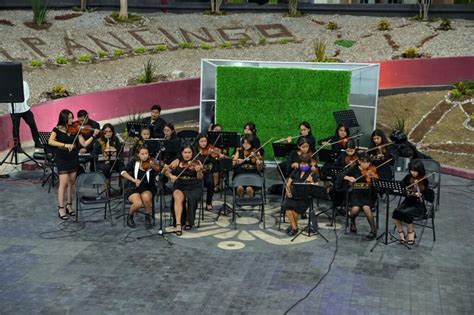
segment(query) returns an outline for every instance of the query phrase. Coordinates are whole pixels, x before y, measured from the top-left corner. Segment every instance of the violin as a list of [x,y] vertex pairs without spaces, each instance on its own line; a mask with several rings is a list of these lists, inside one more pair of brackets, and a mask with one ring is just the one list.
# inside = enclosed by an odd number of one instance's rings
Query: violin
[[406,187],[412,189],[409,191],[415,193],[417,192],[421,194],[425,189],[424,177],[420,176],[416,177],[411,176],[410,179],[410,185]]
[[67,126],[67,133],[73,135],[77,134],[79,131],[81,126],[79,122],[78,121],[74,121],[72,124]]
[[201,148],[201,156],[205,156],[206,157],[208,156],[215,159],[219,158],[219,157],[221,153],[221,149],[216,147],[211,144],[210,144],[204,148]]
[[252,164],[256,164],[257,160],[259,160],[261,159],[260,155],[257,151],[257,149],[253,148],[249,150],[244,150],[244,159],[250,160]]
[[146,171],[153,169],[154,170],[157,172],[160,172],[163,168],[163,166],[161,162],[159,161],[155,161],[152,159],[148,159],[148,160],[141,162],[141,167]]
[[80,126],[82,125],[78,122],[80,121],[75,121],[70,125],[68,125],[67,132],[67,133],[72,134],[76,134],[80,132],[81,135],[86,136],[92,135],[95,130],[99,130],[101,132],[99,129],[94,128],[90,125],[86,125]]
[[358,160],[358,156],[356,152],[355,154],[351,155],[346,155],[344,159],[344,163],[347,167],[348,166],[352,164],[356,161]]
[[367,184],[370,184],[372,179],[372,178],[378,181],[379,177],[377,173],[377,167],[373,166],[375,165],[371,165],[366,169],[362,169],[361,172],[361,177],[364,178],[365,178]]

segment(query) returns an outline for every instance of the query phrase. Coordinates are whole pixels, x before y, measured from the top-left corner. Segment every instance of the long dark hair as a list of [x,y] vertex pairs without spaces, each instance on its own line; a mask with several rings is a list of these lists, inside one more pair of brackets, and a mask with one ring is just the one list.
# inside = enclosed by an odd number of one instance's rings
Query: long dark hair
[[304,144],[308,144],[310,147],[310,144],[308,140],[306,140],[308,139],[304,137],[300,137],[297,142],[297,147],[299,148]]
[[309,129],[309,131],[308,136],[312,136],[312,130],[310,125],[309,122],[305,121],[302,121],[301,123],[300,121],[299,128],[302,126],[307,127],[305,128]]
[[249,127],[250,130],[255,137],[257,135],[257,131],[255,123],[251,122],[247,122],[244,126],[243,129],[245,130],[246,127]]
[[374,136],[378,136],[381,137],[382,141],[380,145],[382,145],[388,143],[388,141],[385,134],[382,130],[378,129],[375,129],[371,135],[371,143],[369,147],[370,148],[376,147],[377,146],[373,141]]
[[196,138],[195,141],[195,152],[198,152],[200,147],[199,143],[200,139],[205,138],[206,138],[207,141],[207,145],[209,145],[209,140],[206,134],[202,133],[199,133]]
[[423,162],[421,160],[417,159],[412,159],[409,164],[409,171],[415,171],[417,172],[419,177],[423,177],[427,174],[426,173]]
[[63,126],[67,128],[68,124],[69,115],[71,115],[74,117],[73,113],[69,110],[67,109],[63,109],[59,114],[57,125],[58,126]]
[[119,150],[118,146],[120,145],[120,140],[116,137],[116,133],[113,125],[109,123],[105,123],[101,128],[102,134],[98,140],[98,142],[102,149],[102,152],[104,152],[106,147],[107,142],[107,138],[105,136],[105,129],[111,129],[112,133],[112,135],[109,141],[109,145],[114,147],[118,150]]
[[182,154],[184,150],[188,148],[191,149],[192,153],[191,160],[195,157],[195,151],[192,145],[188,144],[184,144],[181,148],[179,153],[178,153],[177,157],[181,163],[185,161]]
[[178,137],[177,136],[174,125],[171,123],[166,123],[164,127],[162,128],[168,127],[172,132],[170,138],[170,139],[174,139]]
[[135,156],[135,161],[140,161],[139,156],[139,154],[142,149],[146,149],[148,152],[149,150],[147,146],[143,144],[138,144],[135,150],[134,158]]
[[243,145],[244,141],[247,141],[251,146],[250,150],[251,149],[255,148],[255,138],[254,136],[249,134],[246,134],[242,136],[241,141],[241,146]]
[[337,126],[335,133],[336,138],[340,139],[339,138],[339,134],[338,132],[341,127],[344,127],[345,130],[348,138],[350,135],[350,131],[348,126],[346,125],[348,124],[343,123],[339,123]]

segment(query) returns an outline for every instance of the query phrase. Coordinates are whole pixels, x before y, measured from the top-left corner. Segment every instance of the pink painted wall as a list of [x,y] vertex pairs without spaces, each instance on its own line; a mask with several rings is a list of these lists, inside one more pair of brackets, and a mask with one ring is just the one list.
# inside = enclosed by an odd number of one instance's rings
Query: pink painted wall
[[[200,85],[200,78],[121,88],[85,94],[48,102],[33,107],[39,131],[49,131],[55,126],[59,112],[65,108],[70,109],[74,114],[80,109],[86,109],[94,120],[105,120],[123,116],[136,112],[145,112],[149,110],[151,105],[157,103],[161,105],[163,110],[193,106],[199,105]],[[474,57],[455,57],[451,58],[416,59],[410,60],[381,61],[379,89],[385,89],[420,86],[449,85],[461,80],[474,80]],[[0,116],[0,151],[4,150],[11,146],[13,141],[11,137],[11,121],[9,115]],[[22,120],[21,131],[21,141],[31,140],[31,133],[26,125]]]
[[[51,131],[56,125],[59,113],[63,109],[70,109],[76,116],[77,110],[84,109],[89,112],[92,119],[97,120],[105,120],[118,117],[125,116],[132,113],[148,112],[152,104],[160,104],[163,110],[195,106],[199,105],[200,85],[200,79],[189,79],[187,80],[182,80],[127,87],[79,95],[47,102],[43,103],[32,108],[39,131]],[[9,115],[0,116],[0,151],[4,150],[13,145],[11,120]],[[20,136],[22,142],[33,139],[32,138],[29,128],[22,119],[21,125]]]

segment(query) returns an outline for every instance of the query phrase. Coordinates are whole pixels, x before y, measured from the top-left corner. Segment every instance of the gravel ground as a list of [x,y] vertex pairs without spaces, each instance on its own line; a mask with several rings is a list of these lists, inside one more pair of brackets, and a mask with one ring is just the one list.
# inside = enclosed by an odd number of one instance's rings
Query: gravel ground
[[[313,43],[315,39],[324,39],[327,43],[327,56],[333,56],[336,50],[340,50],[339,57],[345,62],[363,62],[389,59],[403,52],[405,48],[418,46],[424,38],[437,33],[438,35],[419,48],[419,52],[435,56],[454,56],[471,55],[474,39],[474,22],[466,20],[452,20],[453,30],[445,32],[436,30],[440,22],[422,23],[403,18],[387,18],[391,24],[392,29],[387,32],[376,31],[377,22],[382,18],[374,17],[307,15],[301,18],[284,18],[279,14],[233,14],[217,17],[200,14],[166,14],[160,13],[144,14],[144,22],[137,25],[108,25],[103,19],[111,12],[98,12],[88,13],[76,18],[64,21],[54,20],[54,16],[70,13],[72,11],[51,11],[48,18],[52,25],[48,30],[39,31],[26,27],[23,23],[32,20],[32,11],[0,11],[0,18],[13,22],[15,26],[0,25],[0,47],[6,50],[12,57],[24,59],[24,77],[30,84],[32,97],[30,103],[35,104],[45,100],[43,93],[55,85],[61,84],[74,93],[78,94],[128,85],[126,81],[142,72],[143,65],[150,56],[157,67],[158,73],[170,76],[174,70],[183,71],[186,78],[200,76],[200,60],[204,58],[293,61],[309,61],[314,58]],[[85,64],[74,63],[63,66],[48,66],[38,69],[29,68],[29,64],[32,59],[41,59],[46,63],[54,61],[57,56],[66,55],[64,37],[72,38],[78,43],[97,50],[85,33],[111,41],[108,32],[112,32],[123,38],[134,48],[143,46],[125,31],[146,28],[150,30],[149,40],[155,40],[160,27],[166,29],[181,42],[185,41],[179,34],[179,27],[197,32],[200,27],[207,27],[218,44],[224,41],[217,36],[216,28],[244,27],[255,44],[249,47],[227,49],[217,48],[212,50],[194,49],[182,49],[138,56],[132,54],[121,58]],[[261,36],[252,25],[282,23],[296,38],[297,43],[263,45],[257,45]],[[39,37],[47,44],[38,46],[46,54],[47,58],[39,58],[18,39],[24,37]],[[350,48],[336,46],[333,42],[339,38],[358,41]],[[334,20],[341,28],[332,32],[319,23]],[[388,33],[401,48],[397,51],[391,48],[384,37],[384,33]],[[75,57],[86,51],[79,49],[74,51]],[[5,112],[6,107],[0,107],[0,113]]]

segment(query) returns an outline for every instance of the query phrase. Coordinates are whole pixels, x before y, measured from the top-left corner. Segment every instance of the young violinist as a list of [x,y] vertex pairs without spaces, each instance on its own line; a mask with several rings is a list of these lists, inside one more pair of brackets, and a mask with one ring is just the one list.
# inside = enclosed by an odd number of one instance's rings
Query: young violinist
[[128,180],[125,185],[125,191],[127,199],[132,203],[130,207],[127,219],[127,226],[131,228],[135,228],[134,215],[141,207],[145,207],[145,227],[148,229],[152,227],[152,210],[153,196],[156,192],[155,178],[160,169],[159,165],[154,163],[152,159],[150,158],[148,148],[142,145],[138,147],[135,156],[121,172],[121,176]]
[[[310,147],[311,145],[307,138],[302,137],[297,140],[297,150],[292,151],[289,155],[286,162],[287,167],[285,171],[285,176],[288,176],[294,170],[299,168],[299,159],[301,155],[306,154],[312,154]],[[311,167],[314,172],[317,170],[317,163],[316,159],[312,158],[311,161]]]
[[198,160],[203,164],[204,170],[204,185],[207,189],[206,196],[206,207],[209,212],[213,210],[212,204],[212,200],[214,191],[214,173],[218,165],[218,159],[224,156],[223,155],[220,149],[214,146],[208,142],[208,139],[205,134],[199,134],[196,139],[197,145],[196,153],[200,153]]
[[371,188],[372,178],[376,180],[378,179],[377,168],[371,164],[371,160],[368,154],[364,152],[360,154],[356,165],[348,169],[344,174],[343,179],[352,184],[352,191],[350,194],[350,203],[351,207],[350,214],[350,231],[356,233],[355,219],[362,208],[362,209],[365,214],[370,227],[370,233],[366,236],[367,240],[372,240],[376,238],[376,228],[373,215],[371,209],[375,203],[376,195]]
[[[100,138],[96,141],[93,148],[92,153],[96,158],[96,170],[102,172],[107,179],[110,179],[113,170],[119,171],[123,169],[123,163],[120,159],[115,162],[115,160],[119,158],[118,154],[121,150],[122,145],[123,145],[117,136],[114,129],[113,124],[107,123],[103,125],[101,130],[101,134]],[[112,171],[112,167],[114,168]]]
[[[78,128],[72,128],[73,120],[73,115],[71,111],[65,109],[60,112],[57,125],[51,133],[48,143],[51,147],[56,147],[56,163],[59,175],[58,197],[58,217],[62,220],[67,220],[69,215],[74,217],[75,211],[72,206],[73,195],[75,190],[76,174],[79,165],[77,140],[82,147],[86,147],[91,144],[94,138],[92,137],[87,140],[84,139]],[[64,206],[64,195],[67,190],[67,197],[66,209]],[[93,134],[95,138],[100,131],[95,130]]]
[[[409,245],[414,245],[415,243],[416,234],[414,230],[413,221],[415,217],[423,215],[426,210],[423,204],[422,197],[434,193],[428,186],[429,184],[428,178],[424,178],[426,174],[424,166],[421,160],[415,159],[410,162],[409,167],[409,172],[402,180],[406,185],[411,187],[407,188],[408,196],[403,201],[398,208],[395,209],[392,215],[399,235],[399,239],[401,243],[405,242]],[[406,240],[402,224],[403,223],[407,224],[407,236],[408,240]]]
[[[386,137],[384,132],[379,129],[375,129],[371,136],[371,143],[369,147],[369,153],[372,159],[372,165],[378,166],[383,163],[392,158],[388,147],[389,142]],[[377,169],[380,178],[385,179],[392,179],[393,175],[392,168],[390,163],[384,165]]]
[[173,144],[168,147],[172,148],[170,147],[176,148],[176,150],[167,150],[163,151],[162,158],[163,161],[168,164],[172,162],[176,157],[178,153],[178,149],[179,149],[181,145],[181,141],[180,140],[177,136],[174,125],[171,123],[166,123],[163,129],[164,137],[165,141],[166,140]]
[[358,159],[359,155],[357,151],[355,142],[352,139],[347,141],[346,149],[340,154],[335,163],[334,166],[338,167],[347,168],[353,165],[355,165],[355,163]]
[[298,216],[304,214],[310,205],[310,198],[301,199],[293,197],[292,188],[293,183],[316,183],[319,179],[319,175],[315,172],[313,172],[311,164],[312,160],[310,154],[305,153],[300,155],[298,158],[298,168],[293,170],[286,184],[286,190],[285,199],[282,206],[290,222],[290,225],[286,231],[288,236],[295,236],[298,232]]
[[148,125],[151,131],[151,138],[163,138],[164,136],[164,128],[166,124],[166,121],[162,118],[160,117],[161,113],[161,109],[162,110],[160,105],[152,105],[150,113],[150,117],[144,118],[141,122]]
[[[214,173],[213,172],[214,186],[214,192],[219,192],[219,188],[221,176],[221,173],[217,167]],[[217,123],[215,124],[211,124],[209,127],[209,131],[214,132],[223,132],[223,126]],[[229,148],[226,148],[220,145],[219,149],[221,149],[221,153],[226,157],[229,153]]]
[[[255,148],[259,148],[261,144],[260,140],[257,135],[257,131],[256,126],[253,122],[248,122],[244,125],[243,130],[243,134],[246,135],[252,135],[254,140],[253,140]],[[262,156],[264,155],[263,148],[259,151]]]
[[[263,168],[263,158],[257,150],[255,143],[255,138],[249,134],[245,134],[241,140],[241,147],[237,149],[233,157],[234,174],[233,175],[234,177],[240,174],[245,173],[253,173],[261,175]],[[254,195],[254,191],[253,187],[249,186],[245,187],[239,186],[237,189],[237,194],[242,198],[246,192],[248,196],[253,197]]]
[[331,148],[331,150],[338,153],[346,149],[348,140],[347,139],[350,135],[349,128],[346,124],[342,123],[338,125],[336,129],[335,133],[336,134],[328,139],[323,140],[320,144],[325,145],[332,143]]
[[[82,134],[85,140],[88,140],[93,135],[93,131],[96,129],[100,130],[100,124],[94,120],[90,119],[88,112],[86,110],[82,109],[77,112],[77,120],[80,126],[81,125],[82,125],[88,129],[83,130]],[[81,148],[80,153],[84,153],[87,152],[82,150],[85,148]]]
[[[306,140],[309,145],[310,150],[315,153],[315,149],[316,141],[312,133],[310,124],[306,121],[302,121],[299,125],[300,135],[298,138],[298,140],[302,138],[306,139]],[[292,143],[293,137],[288,137],[287,140],[288,143]]]
[[[181,149],[177,158],[164,168],[164,173],[170,180],[173,184],[173,202],[176,230],[176,234],[181,237],[182,233],[182,226],[185,225],[185,230],[189,230],[193,227],[195,219],[195,214],[199,201],[202,196],[203,165],[199,160],[195,159],[195,154],[192,146],[186,144]],[[182,216],[183,212],[183,205],[186,201],[186,210],[185,217]]]
[[151,138],[151,131],[149,127],[143,127],[140,131],[139,139],[138,139],[136,143],[129,152],[131,157],[135,156],[136,150],[137,152],[138,147],[145,145],[145,140],[147,140]]

